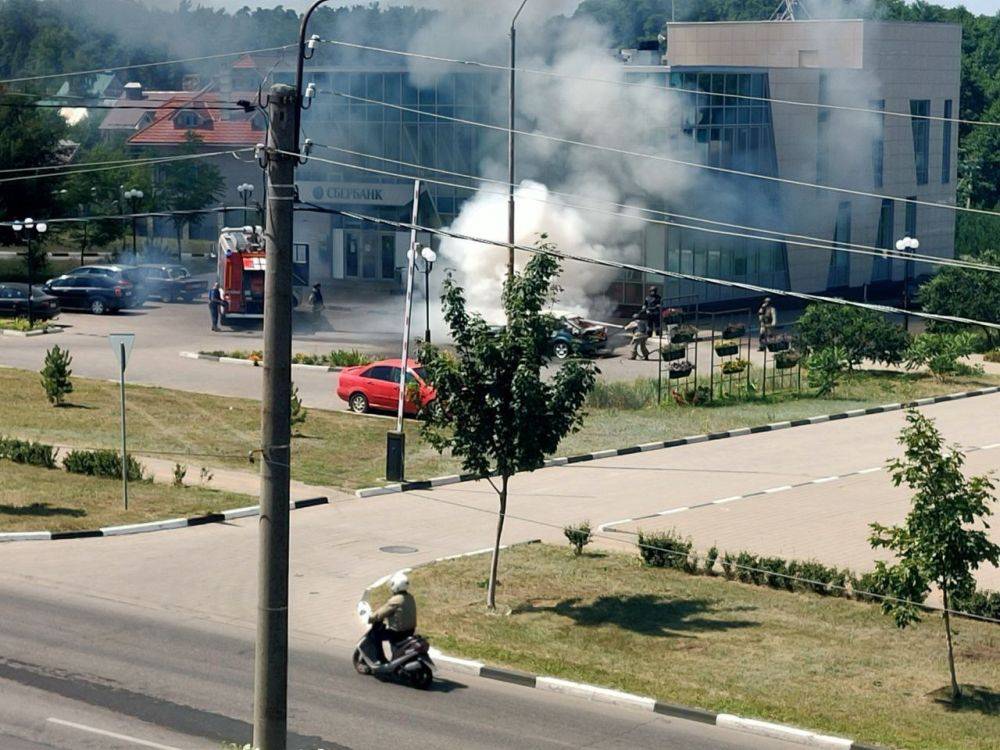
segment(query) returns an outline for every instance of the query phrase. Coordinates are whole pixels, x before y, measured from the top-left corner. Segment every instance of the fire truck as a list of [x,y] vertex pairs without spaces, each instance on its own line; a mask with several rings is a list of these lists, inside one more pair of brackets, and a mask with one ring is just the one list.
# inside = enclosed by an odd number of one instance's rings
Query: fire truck
[[[221,230],[218,245],[218,279],[222,288],[223,297],[227,303],[223,320],[229,322],[263,320],[264,308],[264,281],[266,269],[265,246],[262,227],[225,227]],[[305,299],[305,286],[308,282],[308,248],[296,246],[293,267],[293,307],[297,307],[300,301]]]

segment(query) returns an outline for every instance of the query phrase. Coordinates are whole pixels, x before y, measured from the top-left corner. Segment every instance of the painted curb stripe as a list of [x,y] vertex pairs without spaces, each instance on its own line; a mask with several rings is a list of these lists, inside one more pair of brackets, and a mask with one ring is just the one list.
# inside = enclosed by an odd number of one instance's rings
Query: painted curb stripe
[[[611,449],[573,456],[548,459],[543,464],[544,468],[581,463],[588,461],[676,447],[779,430],[890,412],[912,407],[922,406],[993,394],[1000,392],[1000,385],[976,390],[923,399],[905,403],[895,403],[855,410],[829,415],[822,415],[751,427],[742,427],[727,431],[680,438],[617,449]],[[436,483],[434,479],[415,482],[406,482],[355,490],[356,497],[363,498],[414,490],[423,490],[444,484],[456,483],[452,481]],[[458,482],[478,481],[481,477],[475,475],[459,475]]]
[[[196,517],[168,519],[138,524],[105,527],[95,530],[56,532],[43,531],[0,533],[0,543],[22,541],[42,541],[119,536],[168,530],[217,523],[240,518],[259,515],[259,504]],[[329,497],[316,497],[291,502],[288,507],[293,510],[329,504]]]
[[485,665],[481,668],[479,676],[485,678],[524,686],[533,688],[536,687],[536,676],[512,670],[490,667]]
[[714,725],[716,721],[717,714],[706,710],[695,708],[682,706],[656,701],[653,708],[653,712],[659,714]]

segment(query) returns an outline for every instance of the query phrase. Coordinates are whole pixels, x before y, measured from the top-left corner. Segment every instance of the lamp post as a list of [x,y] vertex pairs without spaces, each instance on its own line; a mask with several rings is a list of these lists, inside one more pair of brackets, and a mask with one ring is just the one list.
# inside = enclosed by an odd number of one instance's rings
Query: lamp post
[[26,244],[26,258],[28,293],[28,313],[29,327],[34,324],[33,305],[33,257],[31,247],[32,233],[36,233],[39,237],[47,231],[47,224],[43,222],[36,222],[31,218],[27,218],[22,221],[15,221],[12,225],[12,229],[19,237],[23,231]]
[[510,29],[509,73],[508,148],[508,278],[513,278],[514,271],[515,251],[513,247],[515,243],[515,208],[514,193],[515,171],[515,142],[514,138],[515,118],[515,70],[516,48],[516,20],[526,5],[527,0],[522,1],[511,22]]
[[254,186],[249,183],[241,183],[236,189],[243,202],[243,206],[244,210],[243,215],[243,225],[248,226],[248,202],[254,191]]
[[143,190],[135,189],[129,189],[123,193],[123,197],[129,201],[132,215],[131,219],[132,225],[132,241],[133,257],[137,256],[137,250],[136,213],[138,202],[142,200],[144,196]]
[[[907,331],[909,330],[909,324],[910,278],[912,271],[912,259],[908,257],[904,262],[903,309],[907,311],[904,315],[904,326]],[[918,239],[906,236],[895,243],[896,251],[903,252],[911,254],[919,248],[920,244]]]
[[430,293],[429,278],[433,265],[437,258],[435,251],[431,248],[426,246],[420,246],[419,256],[423,261],[423,269],[417,264],[417,270],[423,272],[425,279],[425,342],[429,344],[431,340],[430,323]]

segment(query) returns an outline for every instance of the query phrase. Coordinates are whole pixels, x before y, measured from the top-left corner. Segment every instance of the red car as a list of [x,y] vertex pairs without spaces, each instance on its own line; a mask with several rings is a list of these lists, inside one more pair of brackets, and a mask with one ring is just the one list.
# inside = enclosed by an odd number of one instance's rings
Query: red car
[[[348,367],[341,371],[337,391],[337,395],[346,402],[351,410],[357,413],[363,413],[371,409],[395,411],[398,407],[401,359],[387,359],[363,366]],[[409,384],[416,384],[417,388],[415,392],[408,395],[404,402],[404,413],[412,415],[435,398],[434,389],[426,383],[424,371],[417,361],[410,359],[408,363],[407,379],[408,391],[412,391]]]

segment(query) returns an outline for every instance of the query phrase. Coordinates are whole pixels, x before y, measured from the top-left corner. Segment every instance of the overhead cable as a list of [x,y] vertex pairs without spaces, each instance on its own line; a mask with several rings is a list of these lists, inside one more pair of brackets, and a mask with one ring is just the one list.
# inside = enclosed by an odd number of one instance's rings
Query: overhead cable
[[[68,165],[68,170],[43,174],[23,175],[0,178],[0,183],[6,183],[29,180],[71,176],[76,175],[123,169],[125,165],[115,164],[117,165],[80,169],[72,169],[73,165]],[[156,164],[172,163],[182,161],[203,159],[227,155],[235,155],[240,153],[253,151],[253,147],[245,147],[236,149],[194,154],[183,154],[149,159],[141,162],[140,166]]]
[[883,200],[903,200],[911,204],[940,209],[993,216],[1000,216],[1000,212],[889,195],[814,183],[687,161],[665,156],[600,145],[578,140],[564,138],[537,131],[527,131],[433,113],[419,109],[368,98],[355,96],[342,91],[325,89],[319,93],[329,94],[350,100],[366,103],[460,124],[575,146],[637,158],[648,159],[690,168],[750,178],[811,189]]

